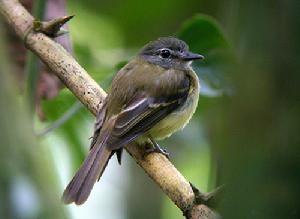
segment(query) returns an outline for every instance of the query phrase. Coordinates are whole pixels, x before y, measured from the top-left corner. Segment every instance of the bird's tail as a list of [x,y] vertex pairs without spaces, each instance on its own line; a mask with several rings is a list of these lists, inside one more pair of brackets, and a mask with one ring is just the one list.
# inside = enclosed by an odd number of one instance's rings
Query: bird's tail
[[107,148],[104,144],[100,144],[94,146],[90,151],[88,156],[82,165],[64,191],[62,199],[65,204],[69,204],[73,202],[78,205],[83,204],[87,199],[91,191],[96,180],[100,178],[113,152]]

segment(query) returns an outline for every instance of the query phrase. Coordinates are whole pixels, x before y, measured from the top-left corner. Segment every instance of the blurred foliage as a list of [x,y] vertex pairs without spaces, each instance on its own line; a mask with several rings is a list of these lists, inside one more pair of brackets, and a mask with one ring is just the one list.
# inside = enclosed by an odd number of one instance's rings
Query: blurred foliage
[[299,12],[300,6],[299,1],[260,1],[242,2],[238,4],[233,0],[228,2],[227,10],[231,12],[227,14],[227,22],[239,59],[239,64],[232,69],[231,79],[235,86],[235,94],[232,98],[224,97],[212,108],[209,116],[211,128],[211,137],[215,152],[219,160],[219,181],[226,184],[226,193],[223,200],[219,204],[219,209],[222,215],[227,218],[300,218],[300,211],[298,198],[300,194],[299,182],[300,178],[300,164],[299,135],[300,125],[299,84],[300,80],[299,67],[299,60],[300,48],[298,42],[300,38],[299,26],[300,22]]
[[[25,94],[28,99],[29,104],[30,108],[30,111],[34,112],[35,102],[36,100],[37,86],[39,75],[39,68],[40,61],[38,57],[30,51],[27,51],[26,56],[25,68],[26,84],[26,91],[25,89],[26,94]],[[32,13],[34,17],[40,20],[42,19],[45,11],[46,0],[38,0],[34,2]]]
[[5,40],[6,35],[3,30],[4,30],[2,23],[0,23],[0,71],[1,75],[0,86],[0,101],[1,105],[0,112],[0,137],[1,141],[0,146],[0,218],[66,218],[65,209],[61,206],[58,189],[58,183],[56,175],[53,171],[53,160],[48,156],[49,152],[48,148],[38,144],[33,133],[32,125],[27,107],[27,99],[21,97],[17,95],[17,91],[16,82],[12,76],[14,73],[13,65],[7,57],[7,43]]
[[205,15],[197,15],[186,21],[178,33],[178,37],[186,42],[189,46],[191,50],[204,55],[205,60],[201,62],[194,62],[194,68],[200,78],[201,84],[201,90],[200,95],[208,96],[211,97],[220,96],[225,93],[229,94],[230,86],[229,88],[228,75],[229,68],[234,64],[235,60],[234,54],[229,42],[228,41],[216,20],[209,16]]
[[[78,126],[78,124],[84,125],[84,123],[90,116],[86,109],[81,106],[78,110],[73,113],[72,117],[63,124],[63,127],[57,129],[57,132],[71,148],[70,152],[72,157],[74,161],[74,166],[80,165],[85,156],[86,152],[82,146],[83,143],[88,143],[81,140],[82,136],[80,133],[81,129]],[[64,114],[72,105],[76,103],[76,99],[72,93],[65,89],[60,92],[58,97],[52,100],[46,101],[43,102],[43,107],[45,114],[47,117],[48,121],[54,121]]]

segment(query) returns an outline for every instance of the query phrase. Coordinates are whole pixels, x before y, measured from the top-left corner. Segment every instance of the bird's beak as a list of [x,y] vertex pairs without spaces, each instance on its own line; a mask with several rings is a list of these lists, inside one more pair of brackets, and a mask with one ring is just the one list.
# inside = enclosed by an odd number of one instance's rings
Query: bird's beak
[[185,61],[190,61],[200,59],[204,59],[204,56],[202,55],[190,52],[186,52],[182,54],[181,53],[180,58]]

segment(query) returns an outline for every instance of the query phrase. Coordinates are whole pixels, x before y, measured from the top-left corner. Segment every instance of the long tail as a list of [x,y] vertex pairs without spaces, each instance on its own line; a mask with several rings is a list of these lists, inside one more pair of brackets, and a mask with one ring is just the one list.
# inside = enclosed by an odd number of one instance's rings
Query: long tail
[[69,204],[74,202],[78,205],[83,204],[87,199],[91,191],[96,180],[100,178],[109,160],[112,155],[112,151],[108,149],[104,144],[100,144],[94,146],[90,151],[88,156],[76,174],[66,188],[63,194],[62,200],[65,204]]

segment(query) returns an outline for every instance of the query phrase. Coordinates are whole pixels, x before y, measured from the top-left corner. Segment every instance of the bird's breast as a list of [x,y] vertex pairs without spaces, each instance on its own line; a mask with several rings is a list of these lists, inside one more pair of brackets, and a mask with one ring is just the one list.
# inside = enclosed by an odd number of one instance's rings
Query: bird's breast
[[179,130],[184,128],[185,126],[190,120],[196,109],[198,104],[199,92],[200,87],[199,85],[199,81],[197,75],[192,71],[191,71],[189,76],[191,76],[191,85],[188,97],[187,98],[183,105],[171,113],[165,118],[155,125],[154,127],[149,130],[147,134],[151,136],[153,138],[158,140],[163,139],[170,136],[170,135]]

